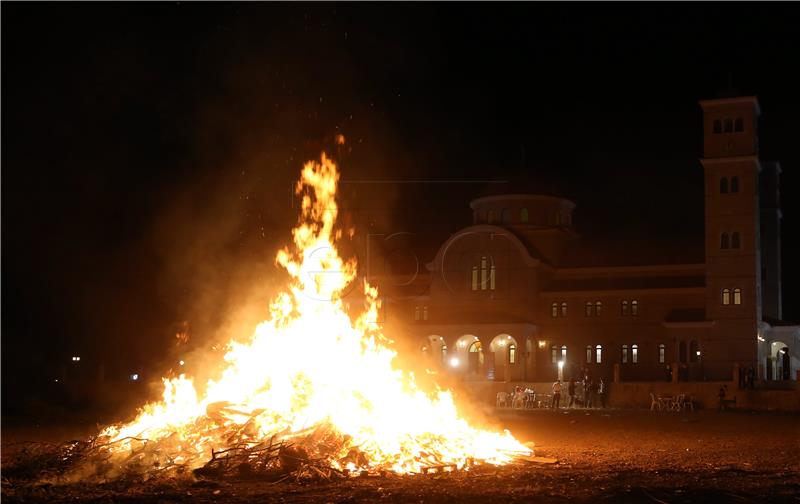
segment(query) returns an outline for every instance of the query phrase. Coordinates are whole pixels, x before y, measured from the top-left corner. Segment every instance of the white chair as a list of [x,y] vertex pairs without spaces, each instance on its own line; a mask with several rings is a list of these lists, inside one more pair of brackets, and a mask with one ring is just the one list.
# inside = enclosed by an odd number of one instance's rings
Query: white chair
[[677,395],[671,406],[671,410],[679,412],[683,410],[685,407],[684,401],[685,399],[685,394],[681,394]]
[[499,392],[497,393],[496,402],[496,407],[505,407],[507,404],[507,393],[505,392]]
[[652,411],[655,409],[661,410],[661,405],[660,401],[656,399],[655,395],[651,391],[650,395],[651,401],[651,405],[650,410]]
[[686,399],[685,399],[682,406],[683,406],[684,412],[688,407],[693,413],[694,411],[693,398],[691,395]]

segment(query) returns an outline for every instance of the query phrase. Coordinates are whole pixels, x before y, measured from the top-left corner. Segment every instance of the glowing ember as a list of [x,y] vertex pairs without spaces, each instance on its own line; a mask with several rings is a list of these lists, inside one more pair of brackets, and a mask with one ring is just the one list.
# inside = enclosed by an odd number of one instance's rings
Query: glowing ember
[[[164,382],[163,401],[146,405],[133,423],[108,427],[101,433],[116,442],[109,447],[116,456],[113,460],[122,466],[125,455],[141,447],[143,438],[151,441],[162,460],[193,468],[203,466],[211,457],[212,451],[237,446],[254,446],[266,440],[291,440],[317,427],[337,434],[335,448],[317,451],[331,468],[357,470],[389,470],[399,473],[420,472],[427,466],[449,464],[462,468],[471,458],[501,465],[518,455],[531,452],[507,432],[502,434],[474,428],[459,416],[450,392],[425,393],[416,386],[413,375],[393,368],[394,353],[374,321],[378,308],[376,289],[364,283],[365,311],[353,321],[347,314],[338,295],[355,279],[356,263],[340,258],[334,244],[341,234],[334,227],[337,215],[336,195],[338,176],[335,164],[323,154],[320,161],[305,164],[295,191],[303,198],[299,225],[293,230],[294,247],[280,250],[275,261],[291,275],[290,286],[270,303],[271,319],[260,324],[247,342],[230,341],[219,378],[208,382],[200,394],[191,379],[183,375]],[[286,352],[288,347],[312,351]],[[347,457],[355,451],[362,456]]]

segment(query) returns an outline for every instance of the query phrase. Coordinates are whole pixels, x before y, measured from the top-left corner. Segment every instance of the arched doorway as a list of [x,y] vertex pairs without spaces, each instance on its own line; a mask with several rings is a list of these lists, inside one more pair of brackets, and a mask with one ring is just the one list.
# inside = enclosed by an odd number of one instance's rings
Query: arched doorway
[[791,358],[788,345],[781,341],[772,341],[770,345],[769,355],[766,363],[767,379],[772,380],[791,380]]
[[491,356],[489,360],[494,370],[494,380],[499,381],[509,381],[514,379],[513,371],[520,359],[520,352],[518,342],[511,335],[505,334],[499,334],[491,341],[490,346]]
[[449,363],[452,369],[468,374],[483,375],[484,365],[485,361],[482,343],[477,336],[468,334],[460,337],[456,342],[455,355],[449,358]]
[[445,364],[447,360],[447,346],[444,338],[438,335],[429,335],[421,340],[420,345],[420,351],[425,359],[432,364],[437,366]]

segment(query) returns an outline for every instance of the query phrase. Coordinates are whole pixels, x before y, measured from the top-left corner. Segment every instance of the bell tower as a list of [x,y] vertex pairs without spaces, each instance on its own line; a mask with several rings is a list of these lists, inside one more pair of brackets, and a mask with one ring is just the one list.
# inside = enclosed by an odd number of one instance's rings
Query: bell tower
[[761,317],[761,251],[759,193],[759,176],[762,168],[758,156],[758,122],[760,107],[755,96],[740,97],[699,101],[703,111],[704,155],[701,161],[705,172],[705,251],[706,273],[706,314],[708,319],[716,321],[717,328],[707,346],[718,347],[715,352],[729,363],[754,363],[757,356],[757,325]]

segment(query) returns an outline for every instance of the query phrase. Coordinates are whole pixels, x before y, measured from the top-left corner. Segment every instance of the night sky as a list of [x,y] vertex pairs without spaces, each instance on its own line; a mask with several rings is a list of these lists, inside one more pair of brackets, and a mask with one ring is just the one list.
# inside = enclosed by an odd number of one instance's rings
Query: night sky
[[174,351],[176,328],[188,320],[194,342],[227,335],[238,307],[266,305],[270,290],[282,281],[273,266],[275,248],[287,242],[296,217],[289,190],[303,162],[330,148],[338,132],[348,139],[341,153],[344,204],[362,233],[414,232],[422,255],[470,221],[469,199],[499,192],[537,192],[567,196],[576,202],[575,229],[598,250],[646,246],[675,260],[702,261],[703,200],[701,112],[697,100],[732,93],[758,95],[762,106],[761,157],[783,163],[784,319],[800,320],[797,232],[800,215],[798,36],[796,10],[785,4],[548,4],[464,5],[382,4],[37,4],[2,3],[2,357],[4,390],[28,376],[47,381],[73,353],[92,363],[105,362],[111,375],[137,369],[160,370]]

